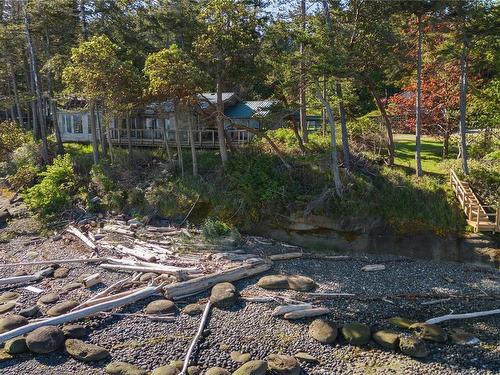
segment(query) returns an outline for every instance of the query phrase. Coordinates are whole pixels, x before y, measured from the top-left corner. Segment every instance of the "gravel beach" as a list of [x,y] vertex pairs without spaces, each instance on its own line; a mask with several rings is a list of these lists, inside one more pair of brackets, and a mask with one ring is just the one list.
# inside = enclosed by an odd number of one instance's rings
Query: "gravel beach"
[[[440,325],[446,330],[460,328],[479,338],[480,343],[473,346],[426,342],[431,354],[423,359],[414,359],[399,352],[384,350],[373,341],[363,346],[351,346],[340,338],[333,344],[322,344],[308,336],[308,323],[314,319],[288,321],[270,315],[278,302],[251,302],[242,300],[227,310],[212,309],[203,337],[192,361],[203,371],[217,365],[233,372],[241,365],[231,359],[230,352],[237,351],[250,354],[252,359],[264,359],[270,354],[293,354],[305,352],[317,358],[318,364],[302,363],[303,373],[312,375],[329,374],[495,374],[500,372],[500,315],[474,319],[449,321]],[[366,323],[374,330],[388,328],[406,331],[388,324],[387,319],[400,315],[419,322],[452,312],[463,313],[499,308],[500,276],[497,270],[468,264],[416,260],[392,256],[356,256],[342,260],[309,257],[275,262],[268,274],[299,274],[313,278],[319,286],[316,292],[354,293],[355,297],[315,298],[316,305],[332,309],[327,318],[340,325],[350,322]],[[191,316],[177,312],[174,322],[155,322],[143,317],[101,315],[86,319],[82,324],[91,329],[83,341],[102,346],[110,352],[112,358],[89,364],[78,361],[61,351],[44,355],[22,354],[0,362],[0,373],[5,375],[34,374],[105,374],[104,367],[111,361],[124,361],[150,371],[173,360],[182,359],[198,327],[200,316]],[[8,229],[17,235],[0,243],[0,255],[3,263],[19,261],[88,257],[90,252],[77,240],[68,243],[46,239],[34,241],[36,234],[29,231],[29,218],[12,223]],[[82,302],[121,278],[126,274],[98,269],[95,265],[70,264],[67,278],[46,278],[33,285],[44,290],[43,294],[53,292],[59,295],[61,301],[72,300]],[[259,276],[234,282],[242,296],[284,295],[293,300],[311,300],[311,295],[293,291],[269,291],[256,286]],[[267,245],[250,237],[244,238],[238,249],[260,255],[298,251],[267,239]],[[27,285],[1,286],[0,293],[13,291],[21,294],[14,309],[4,315],[35,305],[39,295],[24,289]],[[82,275],[101,272],[104,283],[90,289],[81,288],[63,294],[62,288]],[[148,303],[162,296],[154,296],[115,311],[121,313],[141,313]],[[176,302],[178,308],[208,297],[208,292]],[[385,264],[386,270],[366,273],[360,269],[367,264]],[[0,268],[0,277],[12,276],[18,269]],[[421,303],[451,296],[448,300],[427,305]],[[39,266],[21,268],[28,273],[39,270]],[[40,307],[43,313],[49,305]]]

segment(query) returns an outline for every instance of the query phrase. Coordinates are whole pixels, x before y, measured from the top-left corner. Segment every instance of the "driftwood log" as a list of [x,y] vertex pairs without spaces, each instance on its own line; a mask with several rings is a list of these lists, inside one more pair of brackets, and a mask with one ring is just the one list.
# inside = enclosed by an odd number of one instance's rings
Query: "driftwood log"
[[94,250],[96,249],[96,245],[86,236],[78,229],[77,228],[72,226],[68,226],[68,228],[66,230],[67,232],[72,234],[78,238],[86,245],[91,249]]
[[0,285],[13,284],[25,283],[28,282],[41,280],[44,277],[52,273],[55,270],[51,267],[50,267],[43,269],[36,273],[31,275],[27,275],[11,277],[7,278],[0,279]]
[[482,311],[478,312],[459,314],[450,314],[430,319],[425,322],[425,323],[430,324],[437,324],[445,321],[452,320],[465,319],[474,318],[492,315],[496,314],[500,314],[500,309],[496,309],[494,310]]
[[118,245],[114,248],[119,252],[128,255],[130,255],[138,259],[148,262],[156,262],[157,258],[156,254],[155,254],[141,246],[142,247],[136,246],[133,247],[135,248],[129,248],[125,246],[121,245]]
[[274,316],[282,316],[288,313],[290,313],[296,311],[307,310],[312,308],[312,305],[308,303],[304,303],[306,304],[289,305],[279,306],[274,309],[271,315]]
[[132,303],[153,295],[158,291],[158,287],[146,287],[127,296],[76,311],[67,313],[59,316],[47,319],[42,321],[34,322],[7,332],[0,334],[0,343],[3,343],[11,338],[23,335],[43,326],[52,326],[74,321],[84,318],[99,312],[105,311]]
[[177,299],[192,295],[194,295],[213,287],[215,284],[223,282],[231,282],[256,275],[271,269],[272,262],[263,260],[258,262],[248,264],[216,273],[202,276],[186,281],[168,285],[164,287],[164,294],[167,299]]
[[305,309],[288,313],[284,315],[284,318],[289,320],[294,319],[299,319],[309,317],[313,317],[323,315],[330,313],[330,309],[326,308],[312,308],[308,309]]
[[14,263],[0,264],[0,268],[5,267],[22,267],[26,266],[47,265],[60,264],[83,263],[96,263],[109,260],[106,258],[84,258],[82,259],[58,259],[42,261],[28,262],[20,262]]
[[303,253],[301,252],[290,252],[292,253],[276,254],[269,256],[269,259],[273,260],[271,261],[287,260],[292,259],[299,258],[303,256]]

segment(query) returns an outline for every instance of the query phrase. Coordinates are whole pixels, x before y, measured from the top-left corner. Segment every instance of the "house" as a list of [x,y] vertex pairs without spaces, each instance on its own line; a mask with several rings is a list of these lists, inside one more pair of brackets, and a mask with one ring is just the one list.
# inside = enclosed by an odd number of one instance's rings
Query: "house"
[[[191,125],[195,146],[202,148],[218,148],[218,137],[216,123],[215,105],[217,100],[216,93],[204,93],[197,96],[199,105],[179,111],[175,117],[173,102],[153,103],[136,112],[128,118],[119,118],[105,119],[101,111],[96,114],[97,137],[104,136],[109,137],[113,144],[122,145],[130,144],[145,146],[161,146],[166,142],[174,144],[176,136],[174,123],[177,117],[178,123],[177,129],[182,146],[190,145],[189,129]],[[224,92],[222,97],[225,119],[224,123],[228,137],[236,144],[244,144],[249,142],[253,136],[252,132],[238,128],[235,124],[241,125],[255,129],[260,129],[269,124],[265,124],[277,102],[272,100],[252,101],[245,101],[241,99],[233,92]],[[89,113],[81,104],[77,105],[71,105],[57,111],[58,124],[63,142],[91,142],[91,135],[89,117]],[[109,134],[105,134],[99,129],[109,129]],[[274,121],[275,126],[279,126],[280,121]],[[108,123],[108,128],[102,125]]]

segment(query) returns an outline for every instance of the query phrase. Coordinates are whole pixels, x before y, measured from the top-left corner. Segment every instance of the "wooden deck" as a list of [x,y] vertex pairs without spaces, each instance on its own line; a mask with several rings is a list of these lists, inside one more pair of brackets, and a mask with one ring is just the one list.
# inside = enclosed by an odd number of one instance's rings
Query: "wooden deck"
[[498,207],[486,206],[481,204],[479,200],[468,183],[460,180],[454,171],[450,169],[450,183],[467,217],[467,223],[473,227],[475,232],[500,232],[500,211]]
[[[169,146],[176,147],[176,134],[175,130],[152,129],[131,129],[130,134],[130,142],[133,146],[154,147],[164,147],[167,142]],[[218,149],[219,143],[217,130],[213,129],[193,130],[194,145],[197,149]],[[226,130],[226,134],[232,140],[232,145],[236,147],[249,144],[254,135],[244,130]],[[114,145],[128,146],[129,142],[129,138],[126,130],[122,129],[110,129],[111,141]],[[182,147],[191,147],[189,134],[188,130],[181,130],[179,133],[180,142]]]

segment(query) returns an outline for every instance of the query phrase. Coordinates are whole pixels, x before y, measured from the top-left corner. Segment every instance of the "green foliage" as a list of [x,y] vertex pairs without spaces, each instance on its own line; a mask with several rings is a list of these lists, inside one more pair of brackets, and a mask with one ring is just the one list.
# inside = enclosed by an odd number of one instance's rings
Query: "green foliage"
[[31,138],[27,132],[26,132],[14,122],[4,121],[0,123],[0,161],[8,161],[10,154],[20,147],[25,143],[29,142]]
[[500,123],[500,79],[496,78],[489,82],[480,89],[473,93],[468,104],[468,114],[469,126],[473,128],[496,128]]
[[202,230],[203,236],[207,239],[215,239],[220,237],[229,235],[231,232],[231,227],[227,224],[220,220],[212,218],[213,217],[208,217],[204,222],[202,226]]
[[469,182],[473,188],[475,193],[480,197],[482,203],[495,207],[500,207],[500,163],[498,160],[488,161],[483,160],[479,161],[473,161],[475,160],[469,162],[469,176],[462,176],[465,180]]
[[30,210],[37,214],[44,220],[49,219],[69,204],[76,187],[75,176],[71,159],[69,155],[59,156],[55,158],[52,165],[47,166],[47,169],[39,174],[41,181],[23,193],[23,197]]
[[31,164],[27,164],[21,168],[17,169],[17,171],[13,174],[8,177],[8,180],[14,190],[18,190],[30,187],[35,183],[38,177],[39,172],[38,168]]

